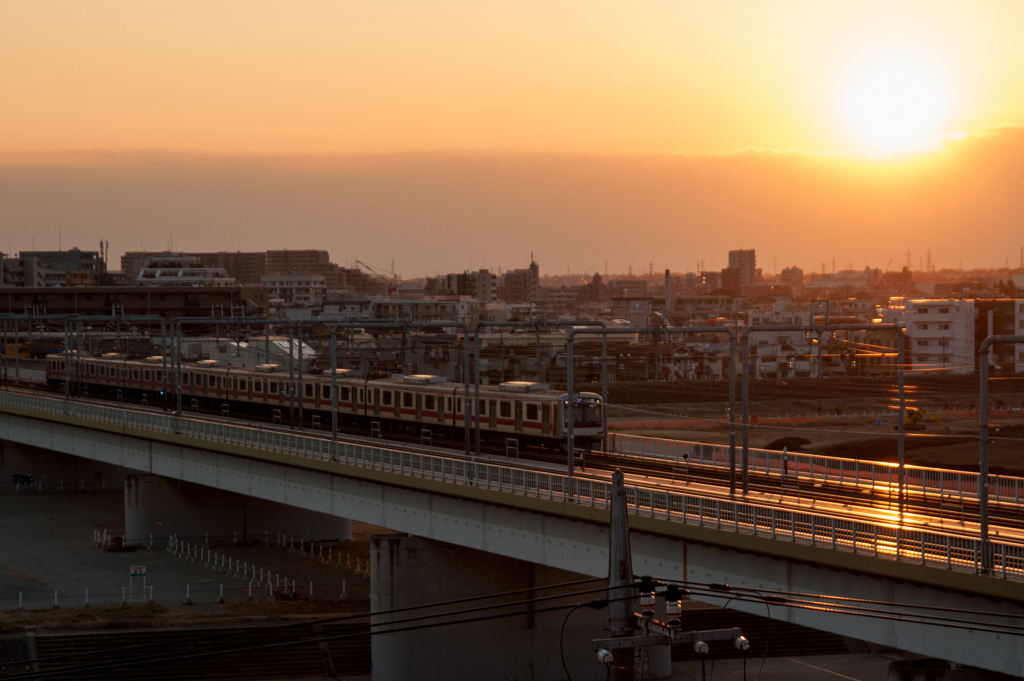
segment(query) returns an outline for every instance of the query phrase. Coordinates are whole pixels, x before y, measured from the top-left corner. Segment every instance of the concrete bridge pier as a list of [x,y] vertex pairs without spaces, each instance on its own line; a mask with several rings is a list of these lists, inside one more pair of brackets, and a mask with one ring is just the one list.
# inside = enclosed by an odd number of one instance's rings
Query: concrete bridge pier
[[[559,633],[571,604],[605,597],[603,593],[594,593],[460,615],[452,619],[485,617],[504,612],[523,613],[513,617],[446,625],[403,632],[377,634],[372,637],[373,680],[428,681],[462,678],[480,680],[560,681],[566,678],[559,646],[564,650],[565,665],[574,681],[603,681],[608,673],[589,646],[592,639],[606,636],[607,609],[580,608],[571,615],[563,638]],[[406,534],[386,534],[371,538],[371,612],[378,613],[394,609],[523,589],[522,594],[373,617],[374,626],[394,622],[395,630],[444,620],[418,620],[400,624],[402,619],[603,587],[602,582],[555,589],[533,591],[539,587],[584,579],[588,576]],[[566,607],[549,612],[536,611],[565,603]]]
[[259,539],[269,536],[275,542],[279,532],[297,541],[347,540],[352,538],[351,520],[245,495],[156,475],[140,474],[128,476],[124,483],[125,505],[125,537],[127,543],[147,542],[151,536],[163,539],[172,534],[184,539],[215,542],[231,541],[235,536],[241,541]]

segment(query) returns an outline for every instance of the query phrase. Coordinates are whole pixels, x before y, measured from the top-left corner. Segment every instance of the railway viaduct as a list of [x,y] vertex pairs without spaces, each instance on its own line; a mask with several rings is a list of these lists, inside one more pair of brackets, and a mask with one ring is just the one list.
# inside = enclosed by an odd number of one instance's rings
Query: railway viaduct
[[[456,560],[459,584],[447,588],[443,575],[390,569],[375,559],[372,584],[378,607],[421,587],[436,597],[465,592],[557,580],[567,573],[603,577],[608,571],[607,483],[593,477],[570,480],[556,473],[393,450],[111,407],[102,407],[0,391],[0,440],[116,467],[137,476],[130,485],[157,485],[164,479],[274,504],[267,512],[287,507],[334,531],[344,533],[346,521],[358,520],[412,536],[378,547],[393,562],[408,559],[414,548],[422,570],[448,570]],[[696,585],[726,584],[741,595],[726,606],[970,666],[1021,676],[1022,638],[982,626],[968,631],[907,620],[896,621],[758,599],[759,591],[798,592],[870,600],[879,613],[912,613],[906,606],[927,605],[974,611],[976,620],[1015,623],[1024,613],[1024,574],[1003,568],[1002,574],[976,574],[967,559],[949,553],[943,566],[921,534],[919,559],[907,542],[903,555],[887,553],[876,527],[873,546],[863,538],[871,532],[854,527],[852,550],[833,518],[811,519],[809,537],[804,520],[743,504],[706,503],[693,497],[664,495],[636,486],[629,490],[634,572]],[[504,661],[522,677],[557,678],[550,660],[532,667],[546,636],[520,631],[513,635],[524,651]],[[423,641],[375,636],[375,674],[413,674],[393,661]],[[604,678],[604,667],[580,658],[575,678]],[[695,597],[722,606],[724,599],[705,591]],[[143,497],[137,507],[145,522],[146,502]],[[472,669],[453,667],[449,671],[472,673]]]

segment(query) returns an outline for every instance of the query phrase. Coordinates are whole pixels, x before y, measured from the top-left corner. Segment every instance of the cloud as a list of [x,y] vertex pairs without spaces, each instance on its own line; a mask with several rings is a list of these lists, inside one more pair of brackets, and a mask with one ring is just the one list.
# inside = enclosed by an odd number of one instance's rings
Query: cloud
[[941,138],[932,152],[918,151],[881,158],[855,154],[815,154],[794,150],[748,148],[717,154],[571,155],[462,152],[347,156],[261,156],[143,151],[131,154],[90,153],[8,156],[0,161],[0,221],[14,250],[55,247],[60,227],[64,244],[88,247],[108,238],[113,251],[166,248],[172,236],[176,247],[189,250],[259,250],[271,248],[324,248],[341,264],[356,258],[378,265],[391,263],[408,275],[487,267],[524,267],[533,250],[546,271],[597,269],[643,268],[692,270],[701,259],[711,268],[723,267],[729,248],[756,247],[763,268],[796,264],[807,268],[861,266],[904,262],[909,248],[915,261],[929,248],[939,266],[1001,265],[1023,242],[1024,208],[1018,186],[1024,171],[1024,125],[1003,125]]

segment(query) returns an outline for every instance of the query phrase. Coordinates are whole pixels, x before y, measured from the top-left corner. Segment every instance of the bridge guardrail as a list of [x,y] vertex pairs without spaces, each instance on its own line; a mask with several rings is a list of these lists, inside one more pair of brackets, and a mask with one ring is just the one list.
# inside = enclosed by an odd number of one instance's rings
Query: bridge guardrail
[[[823,482],[867,489],[887,488],[893,490],[897,489],[898,465],[893,464],[811,454],[787,452],[784,458],[782,451],[749,448],[749,469],[752,474],[760,474],[778,479],[781,474],[809,482]],[[608,432],[608,446],[612,452],[666,461],[725,469],[729,468],[729,446]],[[978,473],[908,465],[904,467],[906,495],[938,500],[977,500]],[[1021,505],[1024,501],[1024,478],[989,474],[990,502]]]
[[[127,427],[184,435],[198,439],[273,451],[417,477],[511,493],[607,508],[612,486],[602,481],[449,458],[246,427],[0,391],[0,404]],[[672,521],[869,555],[880,558],[978,574],[981,563],[982,541],[936,532],[902,528],[889,524],[847,520],[824,515],[639,487],[626,487],[630,513]],[[994,576],[1024,581],[1024,545],[989,542]]]

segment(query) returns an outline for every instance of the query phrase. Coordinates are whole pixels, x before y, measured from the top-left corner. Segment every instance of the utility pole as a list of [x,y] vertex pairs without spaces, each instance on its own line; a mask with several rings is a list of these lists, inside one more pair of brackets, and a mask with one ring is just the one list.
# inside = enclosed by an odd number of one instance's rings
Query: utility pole
[[[623,473],[617,469],[612,477],[609,537],[609,577],[607,598],[610,638],[592,640],[591,645],[600,660],[609,666],[608,678],[612,681],[635,681],[637,649],[650,649],[678,644],[690,644],[703,660],[710,650],[707,642],[729,640],[745,655],[750,643],[739,628],[681,632],[681,599],[690,592],[676,584],[670,584],[658,594],[665,599],[666,620],[655,619],[656,599],[656,588],[666,586],[648,576],[643,576],[638,583],[632,572],[627,509]],[[634,610],[638,586],[641,613]]]
[[[610,520],[608,597],[609,601],[609,630],[613,638],[627,638],[632,636],[634,631],[633,601],[629,600],[618,600],[634,595],[633,578],[626,499],[624,484],[624,476],[621,470],[615,470],[612,479],[612,486]],[[612,649],[610,681],[633,681],[635,656],[634,649],[629,647]]]

